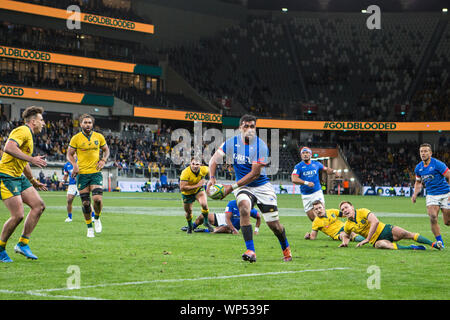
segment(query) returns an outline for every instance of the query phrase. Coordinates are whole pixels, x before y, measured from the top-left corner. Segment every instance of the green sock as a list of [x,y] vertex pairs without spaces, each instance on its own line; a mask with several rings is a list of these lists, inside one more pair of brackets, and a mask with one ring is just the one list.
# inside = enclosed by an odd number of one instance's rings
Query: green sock
[[6,246],[6,242],[4,242],[0,240],[0,252],[5,250]]
[[187,220],[188,224],[188,228],[192,230],[193,230],[193,228],[192,219],[188,219],[190,220]]
[[412,250],[415,249],[411,246],[405,246],[399,245],[394,243],[394,248],[400,250]]
[[415,241],[419,243],[427,244],[431,246],[434,243],[428,239],[424,237],[419,234],[416,234],[414,238]]
[[209,213],[209,209],[207,210],[203,210],[203,208],[201,212],[204,218],[204,225],[210,224],[209,223],[208,217]]
[[358,235],[354,237],[353,241],[358,242],[360,242],[364,240],[366,238],[362,237],[364,236]]

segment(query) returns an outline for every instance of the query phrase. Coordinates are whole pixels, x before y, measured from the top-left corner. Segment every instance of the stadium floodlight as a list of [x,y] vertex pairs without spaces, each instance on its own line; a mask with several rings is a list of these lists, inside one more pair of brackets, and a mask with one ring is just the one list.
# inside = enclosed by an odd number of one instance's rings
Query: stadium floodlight
[[448,8],[444,8],[443,7],[442,12],[447,13],[448,12]]
[[283,7],[281,10],[283,11],[281,12],[288,12],[288,8]]
[[343,173],[348,173],[350,171],[347,169],[342,170],[345,172]]
[[367,13],[367,10],[366,9],[362,9],[361,12],[363,13]]
[[354,182],[355,180],[355,178],[353,177],[349,179],[351,180],[349,181]]

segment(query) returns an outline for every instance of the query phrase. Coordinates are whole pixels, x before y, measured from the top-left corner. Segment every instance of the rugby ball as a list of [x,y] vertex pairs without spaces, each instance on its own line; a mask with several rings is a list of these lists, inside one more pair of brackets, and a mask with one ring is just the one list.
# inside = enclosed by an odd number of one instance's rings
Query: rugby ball
[[221,184],[216,184],[212,186],[211,185],[208,196],[212,199],[216,200],[220,200],[223,198],[225,190],[224,186]]

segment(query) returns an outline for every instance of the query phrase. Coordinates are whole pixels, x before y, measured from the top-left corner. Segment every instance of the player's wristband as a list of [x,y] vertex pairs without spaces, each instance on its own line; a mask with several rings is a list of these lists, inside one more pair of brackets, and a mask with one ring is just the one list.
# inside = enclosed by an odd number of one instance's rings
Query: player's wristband
[[211,179],[215,178],[215,176],[210,176],[210,180]]
[[232,190],[234,190],[238,188],[239,187],[237,183],[233,183],[235,184],[232,184]]
[[304,185],[308,185],[309,182],[308,181],[304,181],[303,183]]

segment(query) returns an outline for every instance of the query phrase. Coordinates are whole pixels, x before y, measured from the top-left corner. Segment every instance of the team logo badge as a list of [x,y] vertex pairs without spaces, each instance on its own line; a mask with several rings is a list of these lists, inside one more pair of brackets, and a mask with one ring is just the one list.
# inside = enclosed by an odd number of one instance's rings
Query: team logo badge
[[94,144],[98,146],[99,142],[97,140],[93,143],[96,143]]

